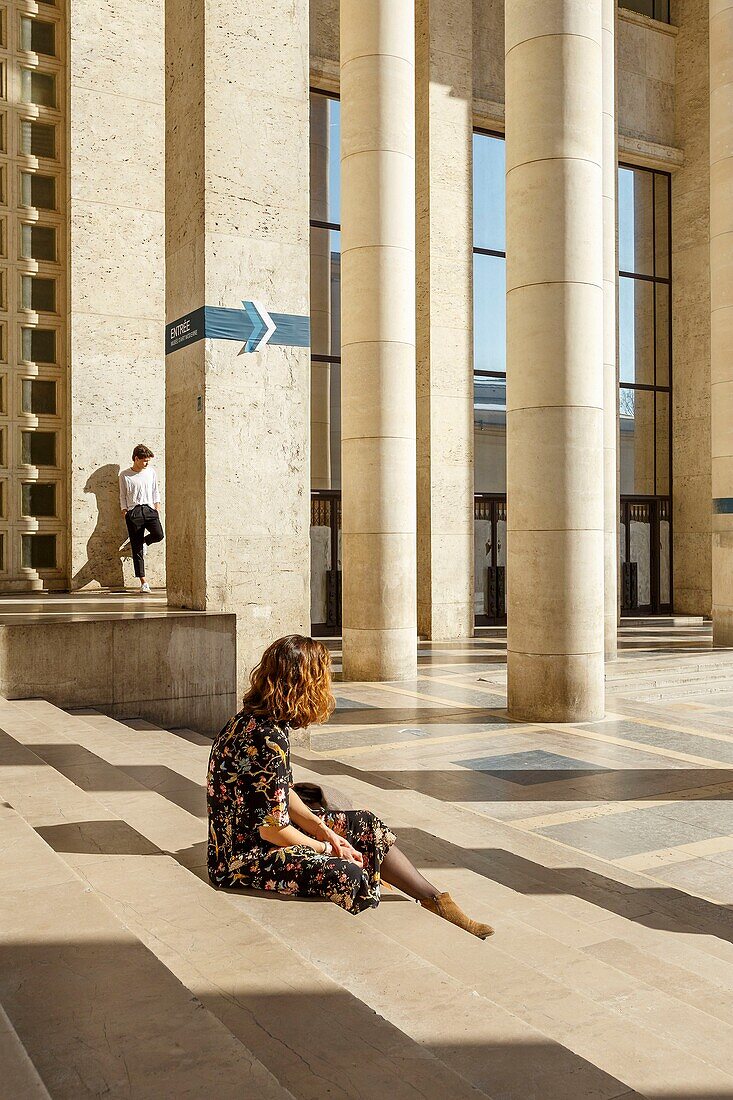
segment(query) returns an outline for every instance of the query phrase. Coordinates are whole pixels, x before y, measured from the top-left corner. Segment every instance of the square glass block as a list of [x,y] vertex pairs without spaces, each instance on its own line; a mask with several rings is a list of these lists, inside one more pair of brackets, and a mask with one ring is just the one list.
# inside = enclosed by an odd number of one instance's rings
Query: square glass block
[[56,364],[56,329],[23,327],[22,332],[22,357],[24,361],[39,363]]
[[312,226],[310,230],[311,312],[311,345],[313,354],[340,356],[340,262],[341,232]]
[[670,176],[660,172],[654,172],[655,219],[655,273],[657,277],[669,278],[670,233]]
[[473,137],[473,243],[475,248],[483,248],[504,252],[506,248],[505,205],[505,142],[503,138],[474,132]]
[[56,182],[55,177],[37,173],[21,172],[21,205],[42,209],[51,210],[56,210]]
[[48,518],[56,516],[56,482],[32,482],[22,484],[21,505],[21,515],[28,517]]
[[671,335],[670,312],[670,288],[669,284],[658,282],[655,286],[656,332],[656,386],[668,386],[670,377],[670,339]]
[[21,153],[42,158],[53,159],[56,154],[56,129],[55,125],[32,120],[21,119],[20,146]]
[[56,567],[56,534],[23,534],[21,538],[22,542],[22,567],[36,569],[52,569]]
[[621,167],[618,173],[618,222],[619,244],[619,269],[623,272],[648,275],[654,275],[654,173],[650,170]]
[[21,49],[52,57],[56,57],[55,44],[55,24],[45,20],[31,18],[25,16],[21,18]]
[[506,493],[506,379],[474,375],[474,469],[475,491],[483,493]]
[[22,275],[22,308],[34,310],[38,312],[56,312],[56,280],[52,278],[39,276]]
[[24,224],[21,228],[21,257],[26,258],[55,262],[57,257],[56,242],[56,227],[49,226]]
[[56,443],[57,437],[55,432],[43,431],[35,431],[23,430],[21,434],[21,460],[23,465],[44,466],[56,466]]
[[312,220],[340,225],[340,123],[341,105],[339,100],[320,92],[311,92],[310,99],[310,178],[311,182],[310,195],[311,199],[310,216]]
[[22,412],[35,415],[55,415],[57,411],[57,392],[55,380],[37,379],[22,379]]
[[652,496],[655,492],[655,396],[653,391],[620,387],[620,495]]
[[656,494],[661,495],[668,495],[670,490],[670,437],[671,430],[670,401],[668,392],[660,391],[655,394],[656,406],[655,430],[656,474]]
[[654,386],[655,334],[654,295],[655,284],[650,281],[620,276],[619,281],[618,319],[619,333],[619,369],[621,382],[626,382]]
[[41,72],[36,70],[21,68],[21,102],[52,108],[56,108],[56,79],[55,74]]
[[474,366],[477,371],[506,372],[506,259],[502,256],[495,256],[474,252],[473,259],[474,287],[473,300],[474,342]]

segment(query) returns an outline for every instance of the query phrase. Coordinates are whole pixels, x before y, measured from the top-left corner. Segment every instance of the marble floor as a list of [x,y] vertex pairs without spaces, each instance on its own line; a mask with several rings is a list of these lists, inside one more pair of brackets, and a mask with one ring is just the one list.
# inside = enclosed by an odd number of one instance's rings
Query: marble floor
[[204,874],[206,739],[190,730],[167,731],[133,717],[123,722],[93,711],[64,712],[41,700],[0,703],[0,1092],[6,1098],[292,1098],[560,1100],[733,1098],[733,651],[713,651],[709,623],[668,619],[624,622],[618,661],[607,667],[607,716],[599,722],[552,726],[510,722],[505,711],[505,632],[491,629],[469,642],[421,644],[418,679],[408,684],[337,684],[338,711],[292,754],[296,778],[319,782],[335,803],[370,806],[394,827],[400,843],[437,886],[451,891],[470,913],[495,925],[497,934],[484,944],[437,919],[391,890],[378,909],[354,918],[329,904],[210,890]]

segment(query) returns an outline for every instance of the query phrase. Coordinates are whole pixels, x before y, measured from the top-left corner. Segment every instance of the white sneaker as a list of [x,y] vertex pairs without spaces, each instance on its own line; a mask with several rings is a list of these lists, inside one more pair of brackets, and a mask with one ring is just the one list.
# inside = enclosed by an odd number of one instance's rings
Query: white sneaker
[[140,594],[150,594],[151,590],[150,586],[147,582],[142,584],[140,588]]

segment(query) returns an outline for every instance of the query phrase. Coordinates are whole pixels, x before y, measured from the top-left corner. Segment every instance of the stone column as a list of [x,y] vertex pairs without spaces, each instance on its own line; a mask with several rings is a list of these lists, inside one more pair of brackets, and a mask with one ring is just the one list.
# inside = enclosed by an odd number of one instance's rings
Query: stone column
[[616,0],[602,0],[603,110],[603,268],[604,302],[603,337],[604,347],[604,459],[604,532],[605,658],[611,660],[616,658],[619,611],[619,595],[618,584],[619,562],[618,526],[619,499],[617,475],[619,422],[618,416],[617,329],[617,273],[616,220],[617,163],[615,30]]
[[472,0],[416,0],[417,187],[417,379],[418,625],[420,634],[435,640],[473,636],[473,504],[474,482],[473,449],[472,246]]
[[[276,312],[307,315],[309,258],[308,12],[306,0],[275,0],[262,7],[245,0],[212,6],[201,0],[169,0],[166,9],[166,311],[169,322],[203,305],[236,309],[249,298]],[[235,341],[204,339],[168,354],[166,365],[166,423],[168,495],[167,568],[169,600],[176,606],[237,613],[238,691],[266,645],[283,634],[309,630],[309,350],[269,345],[260,352],[243,354]]]
[[675,0],[675,16],[678,32],[675,43],[675,144],[684,151],[684,163],[674,173],[671,191],[672,217],[672,357],[675,390],[672,399],[673,471],[672,524],[673,550],[673,607],[678,614],[711,615],[712,606],[712,527],[710,365],[711,312],[710,307],[710,241],[709,237],[710,173],[709,0]]
[[[328,229],[311,228],[310,289],[311,347],[314,354],[331,355],[331,260],[330,233]],[[316,489],[331,489],[331,427],[330,402],[331,363],[311,361],[311,488]],[[328,163],[329,141],[329,100],[323,96],[314,96],[311,102],[310,160],[311,211],[313,219],[324,222],[329,221],[329,186]]]
[[733,0],[710,0],[710,266],[711,288],[711,420],[713,512],[712,551],[713,641],[715,645],[733,646]]
[[342,187],[342,449],[343,539],[343,652],[345,677],[358,680],[401,680],[416,676],[416,546],[415,339],[415,128],[414,9],[412,0],[341,0]]
[[603,239],[601,0],[578,4],[570,0],[546,0],[542,5],[506,0],[507,333],[508,509],[508,704],[512,716],[532,721],[576,721],[601,717],[604,706]]

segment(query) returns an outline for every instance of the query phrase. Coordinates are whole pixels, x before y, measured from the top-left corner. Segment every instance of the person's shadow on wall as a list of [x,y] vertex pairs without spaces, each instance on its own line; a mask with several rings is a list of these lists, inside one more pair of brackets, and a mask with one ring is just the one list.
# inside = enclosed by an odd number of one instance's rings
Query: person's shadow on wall
[[95,527],[87,543],[87,561],[73,578],[72,587],[77,590],[95,582],[103,588],[122,590],[125,586],[122,558],[130,555],[129,545],[123,550],[119,549],[127,538],[127,529],[121,514],[119,503],[119,465],[108,464],[94,471],[84,487],[84,492],[95,494],[97,506],[97,518]]

